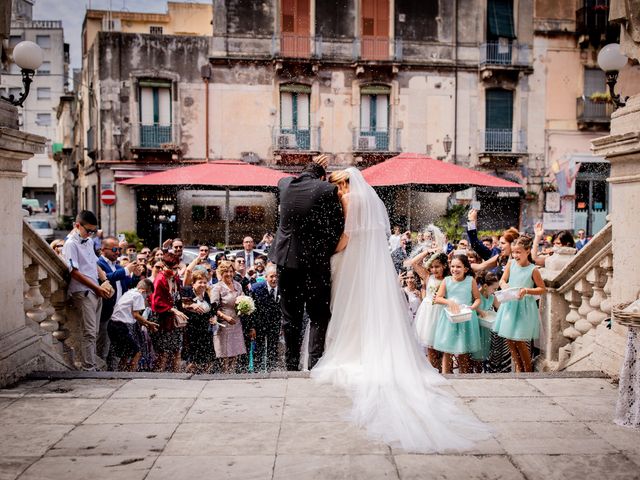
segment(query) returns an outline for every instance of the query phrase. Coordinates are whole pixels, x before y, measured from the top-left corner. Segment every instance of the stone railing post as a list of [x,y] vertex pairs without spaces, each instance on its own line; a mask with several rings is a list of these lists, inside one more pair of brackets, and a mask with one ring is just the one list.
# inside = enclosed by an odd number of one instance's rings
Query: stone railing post
[[[22,211],[21,207],[23,170],[23,161],[28,159],[43,149],[46,139],[42,137],[18,131],[18,110],[7,102],[0,100],[0,215],[2,219],[3,237],[3,247],[0,251],[0,264],[3,270],[0,276],[0,303],[2,310],[0,317],[0,386],[13,382],[33,369],[38,368],[40,356],[40,337],[37,331],[26,323],[24,308],[24,284],[22,246]],[[32,283],[29,283],[29,293],[36,297],[41,294],[36,294]],[[29,309],[31,313],[41,303],[34,302]]]

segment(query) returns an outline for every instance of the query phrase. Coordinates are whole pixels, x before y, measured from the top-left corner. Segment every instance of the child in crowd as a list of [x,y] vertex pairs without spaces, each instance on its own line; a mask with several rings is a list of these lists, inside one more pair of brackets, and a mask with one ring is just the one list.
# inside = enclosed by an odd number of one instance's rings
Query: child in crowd
[[534,296],[543,294],[546,289],[540,273],[532,261],[531,257],[532,239],[524,234],[516,239],[513,244],[511,250],[512,259],[507,265],[500,281],[501,289],[518,288],[518,300],[501,303],[494,327],[496,334],[506,339],[510,350],[514,367],[516,372],[532,372],[532,366],[531,356],[527,342],[538,337],[540,329],[538,308]]
[[[499,303],[495,297],[494,293],[499,287],[499,280],[494,273],[487,271],[481,271],[476,277],[480,293],[480,305],[477,312],[479,318],[484,319],[495,313],[499,307]],[[481,374],[484,369],[484,364],[489,358],[491,346],[491,330],[480,323],[479,327],[480,335],[480,350],[474,352],[472,356],[474,363],[474,371]]]
[[144,326],[154,333],[157,329],[157,324],[146,320],[142,314],[146,307],[146,299],[154,290],[153,283],[148,278],[139,282],[136,288],[126,291],[119,299],[115,307],[108,326],[108,333],[113,355],[121,359],[117,370],[124,371],[136,371],[141,355],[141,348],[136,330],[136,321],[140,326]]
[[[446,254],[441,252],[431,253],[431,251],[425,250],[416,256],[412,261],[412,265],[414,272],[418,274],[426,287],[426,292],[415,317],[415,327],[420,343],[426,348],[428,358],[432,366],[441,370],[441,364],[440,353],[433,348],[435,329],[442,312],[442,305],[435,305],[434,300],[437,293],[444,278],[449,275],[448,259]],[[426,263],[422,264],[428,254],[432,254]]]
[[447,276],[441,284],[435,299],[435,304],[444,305],[453,314],[459,313],[462,306],[468,306],[471,310],[471,320],[456,323],[452,322],[443,309],[436,327],[433,348],[443,353],[442,364],[442,374],[452,373],[452,355],[457,356],[460,373],[470,373],[470,353],[480,350],[480,337],[478,320],[476,310],[480,304],[480,294],[467,256],[459,254],[453,256],[449,266],[452,276]]

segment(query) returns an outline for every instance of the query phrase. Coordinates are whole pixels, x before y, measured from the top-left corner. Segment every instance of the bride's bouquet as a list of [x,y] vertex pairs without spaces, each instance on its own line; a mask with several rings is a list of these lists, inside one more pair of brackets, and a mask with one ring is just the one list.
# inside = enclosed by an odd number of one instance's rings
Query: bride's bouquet
[[244,295],[239,295],[236,300],[236,312],[240,315],[251,315],[255,310],[255,304],[252,298],[248,296]]

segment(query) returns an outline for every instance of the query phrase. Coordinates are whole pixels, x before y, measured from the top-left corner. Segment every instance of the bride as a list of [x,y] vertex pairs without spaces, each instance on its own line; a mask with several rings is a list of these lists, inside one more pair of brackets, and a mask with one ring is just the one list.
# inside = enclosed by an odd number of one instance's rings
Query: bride
[[489,436],[488,427],[460,410],[455,404],[455,398],[436,386],[448,383],[427,361],[411,327],[406,299],[398,283],[396,273],[388,251],[389,220],[383,203],[356,167],[332,173],[329,180],[338,186],[345,213],[345,230],[332,261],[332,317],[328,327],[324,354],[309,375],[318,381],[333,384],[346,389],[352,395],[353,405],[350,417],[357,425],[366,428],[371,437],[412,452],[458,451],[471,449],[475,442]]

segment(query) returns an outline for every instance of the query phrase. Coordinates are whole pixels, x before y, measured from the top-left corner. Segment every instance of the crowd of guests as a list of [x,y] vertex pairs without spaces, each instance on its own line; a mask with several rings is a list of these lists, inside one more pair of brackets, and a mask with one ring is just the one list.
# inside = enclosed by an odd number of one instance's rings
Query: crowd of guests
[[[197,257],[185,262],[183,242],[177,238],[168,240],[159,248],[140,247],[107,235],[96,242],[97,220],[93,212],[83,211],[77,216],[74,228],[65,241],[57,240],[50,245],[67,263],[71,276],[69,286],[69,315],[77,317],[82,329],[82,346],[78,356],[83,369],[137,370],[203,373],[230,373],[274,370],[283,367],[282,316],[279,303],[277,269],[266,257],[273,237],[266,233],[257,249],[253,238],[246,236],[239,252],[212,252],[208,245],[199,245]],[[560,247],[582,248],[586,242],[583,231],[578,233],[578,246],[570,232],[559,232],[550,238],[545,237],[542,225],[536,225],[533,238],[510,227],[499,235],[478,238],[477,211],[471,210],[468,215],[466,236],[453,244],[431,229],[418,233],[402,232],[396,226],[389,240],[390,254],[408,301],[409,311],[417,335],[431,364],[444,373],[523,371],[532,371],[532,356],[540,331],[537,299],[545,290],[538,268]],[[250,314],[238,312],[237,301],[243,297],[251,297],[256,308]],[[499,302],[500,292],[511,291],[514,298]],[[461,311],[471,318],[461,322],[452,321]]]
[[[82,211],[77,216],[73,230],[64,241],[57,241],[51,245],[67,264],[70,272],[68,315],[77,319],[82,328],[82,341],[78,360],[83,370],[164,371],[202,373],[230,373],[272,370],[278,368],[282,350],[280,339],[282,317],[279,306],[278,279],[275,265],[269,264],[266,256],[273,237],[267,233],[260,243],[261,250],[256,252],[254,240],[248,236],[243,239],[243,249],[233,255],[229,252],[219,252],[213,255],[209,246],[200,244],[197,255],[191,262],[184,261],[184,243],[178,238],[168,240],[159,248],[140,247],[107,235],[96,242],[97,219],[91,211]],[[255,307],[251,313],[239,313],[236,301],[241,297],[250,297]]]

